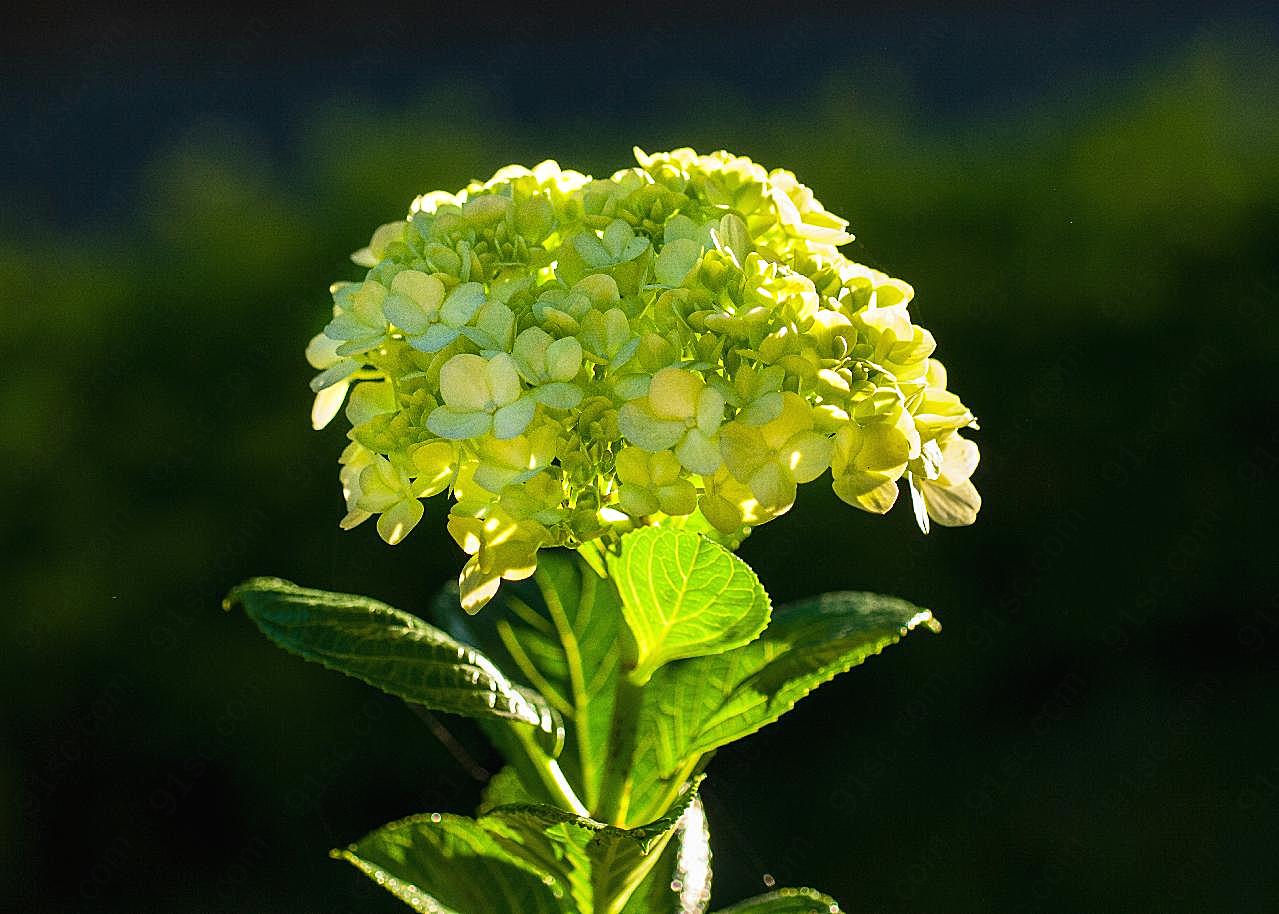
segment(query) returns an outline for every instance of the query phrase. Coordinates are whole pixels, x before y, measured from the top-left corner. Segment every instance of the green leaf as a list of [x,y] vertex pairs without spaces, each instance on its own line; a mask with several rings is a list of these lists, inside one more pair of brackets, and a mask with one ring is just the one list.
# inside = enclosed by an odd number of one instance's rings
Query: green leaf
[[506,765],[490,778],[483,790],[479,807],[480,815],[500,806],[536,802],[538,798],[530,792],[523,782],[519,772],[510,765]]
[[630,828],[621,828],[551,806],[524,803],[502,806],[492,810],[487,817],[514,823],[522,823],[545,829],[566,823],[586,833],[594,847],[604,847],[632,843],[641,856],[647,855],[656,845],[672,831],[696,797],[699,778],[664,815],[646,824]]
[[682,817],[673,836],[644,882],[632,895],[622,914],[704,914],[709,904],[711,885],[711,852],[706,818],[700,799],[694,799]]
[[542,550],[533,582],[506,584],[484,612],[473,616],[461,612],[454,587],[446,588],[433,604],[433,615],[455,638],[476,646],[545,698],[566,722],[565,750],[559,761],[586,806],[595,810],[607,748],[619,659],[618,639],[623,633],[619,596],[611,582],[597,573],[580,555],[568,550]]
[[787,888],[738,903],[728,908],[723,909],[715,914],[839,914],[843,909],[831,898],[810,888]]
[[512,683],[490,659],[414,616],[365,597],[307,589],[279,579],[257,577],[235,588],[223,602],[226,609],[238,604],[272,641],[293,653],[359,679],[389,693],[432,709],[479,718],[497,718],[532,725],[553,755],[562,740],[564,730],[558,716],[539,693]]
[[637,652],[634,681],[643,683],[661,666],[675,660],[717,654],[746,644],[756,638],[768,623],[771,603],[753,571],[730,551],[699,534],[663,528],[645,527],[623,536],[620,556],[609,555],[608,567],[621,597],[623,614],[635,640]]
[[[387,825],[346,848],[333,851],[332,856],[347,860],[417,910],[434,914],[487,914],[494,911],[546,914],[617,909],[663,856],[665,847],[696,800],[695,784],[666,816],[635,829],[621,829],[549,806],[524,803],[498,807],[476,819],[444,814],[419,815]],[[507,780],[497,791],[512,787]]]
[[633,776],[636,789],[631,808],[640,816],[660,805],[662,793],[677,788],[680,781],[697,768],[706,753],[748,735],[773,722],[817,686],[859,664],[920,625],[933,629],[939,628],[931,613],[903,600],[867,593],[835,592],[780,608],[761,637],[748,645],[721,654],[675,662],[660,669],[645,688],[646,696],[641,712]]
[[[697,798],[696,780],[664,815],[649,823],[628,829],[615,826],[546,805],[521,804],[495,808],[481,820],[484,824],[497,823],[524,836],[523,845],[529,848],[539,848],[539,842],[530,836],[539,834],[550,844],[541,848],[540,858],[553,867],[556,860],[564,866],[555,874],[573,888],[573,896],[582,911],[613,910],[637,889],[662,860],[664,850]],[[589,889],[582,881],[589,874]]]
[[518,848],[523,838],[517,831],[503,828],[500,823],[482,822],[459,816],[434,814],[411,817],[382,827],[347,848],[332,851],[330,856],[348,861],[421,914],[488,914],[497,910],[536,914],[565,914],[578,909],[568,903],[569,888],[564,881],[510,848]]

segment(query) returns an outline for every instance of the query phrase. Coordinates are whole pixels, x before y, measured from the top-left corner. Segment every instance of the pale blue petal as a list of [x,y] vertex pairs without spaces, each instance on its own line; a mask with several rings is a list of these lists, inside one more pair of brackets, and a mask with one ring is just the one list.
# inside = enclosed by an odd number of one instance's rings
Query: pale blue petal
[[427,420],[427,427],[434,433],[444,438],[458,440],[478,437],[488,432],[494,423],[491,415],[481,412],[468,412],[458,411],[446,406],[434,409]]
[[449,294],[441,307],[441,321],[454,327],[461,327],[473,318],[485,301],[482,284],[475,282],[461,284]]
[[352,359],[343,359],[313,378],[310,383],[310,389],[317,393],[345,379],[360,369],[361,363]]
[[460,331],[443,324],[433,324],[421,335],[410,340],[411,345],[416,349],[425,352],[436,352],[444,348],[456,340]]

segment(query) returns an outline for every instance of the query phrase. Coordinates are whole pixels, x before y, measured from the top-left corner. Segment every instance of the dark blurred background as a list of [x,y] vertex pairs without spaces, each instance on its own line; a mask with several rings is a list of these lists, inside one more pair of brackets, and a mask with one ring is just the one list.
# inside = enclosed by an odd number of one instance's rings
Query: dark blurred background
[[336,473],[342,426],[310,432],[304,342],[326,322],[329,281],[358,275],[346,257],[417,194],[548,157],[599,175],[630,164],[630,146],[724,148],[794,170],[859,236],[851,255],[914,283],[918,319],[935,332],[954,386],[981,416],[983,514],[974,528],[919,535],[905,506],[882,520],[843,507],[823,484],[809,487],[793,514],[760,530],[742,549],[778,601],[845,587],[896,593],[937,610],[946,631],[917,637],[821,690],[778,725],[718,756],[705,790],[714,836],[717,907],[776,884],[814,884],[854,911],[1259,911],[1279,908],[1279,761],[1276,726],[1279,597],[1272,524],[1279,456],[1274,375],[1279,277],[1279,16],[1267,5],[1203,8],[1187,3],[1082,9],[918,3],[823,10],[792,4],[760,15],[629,5],[558,10],[386,5],[335,14],[315,4],[285,14],[227,2],[197,9],[42,5],[14,14],[1,31],[0,454],[5,505],[0,536],[0,896],[12,911],[389,911],[399,904],[324,852],[390,819],[421,810],[470,811],[496,758],[465,722],[447,719],[453,751],[398,702],[273,649],[243,616],[219,611],[222,593],[252,573],[366,593],[418,611],[462,561],[436,522],[389,550],[369,526],[343,534]]

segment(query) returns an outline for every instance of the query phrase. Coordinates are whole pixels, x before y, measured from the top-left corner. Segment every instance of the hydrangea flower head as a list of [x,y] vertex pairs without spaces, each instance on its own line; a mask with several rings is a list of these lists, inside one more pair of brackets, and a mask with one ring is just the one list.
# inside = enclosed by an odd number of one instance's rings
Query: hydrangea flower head
[[531,576],[541,548],[603,542],[641,524],[688,527],[732,543],[794,505],[797,487],[829,473],[835,494],[854,508],[884,514],[906,486],[920,527],[971,524],[981,505],[972,481],[979,450],[960,430],[977,427],[974,416],[949,389],[931,334],[911,321],[911,286],[844,257],[838,249],[852,239],[845,220],[827,211],[792,173],[720,151],[707,156],[683,149],[651,155],[635,150],[638,164],[599,181],[547,161],[531,169],[511,165],[455,194],[433,192],[415,199],[406,219],[381,226],[352,260],[367,270],[361,281],[333,285],[333,318],[306,350],[315,369],[313,425],[324,428],[345,406],[350,442],[341,458],[347,529],[377,515],[378,532],[390,545],[402,541],[427,513],[422,500],[448,493],[447,528],[469,558],[461,575],[463,605],[472,612],[491,599],[501,581]]

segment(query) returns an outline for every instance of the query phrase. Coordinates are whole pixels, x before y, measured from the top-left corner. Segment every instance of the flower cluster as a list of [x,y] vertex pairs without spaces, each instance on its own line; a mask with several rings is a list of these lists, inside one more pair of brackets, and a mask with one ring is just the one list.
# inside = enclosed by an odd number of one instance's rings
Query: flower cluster
[[878,514],[891,509],[904,476],[920,526],[971,524],[981,503],[971,480],[979,449],[958,430],[977,426],[973,414],[950,391],[930,333],[910,320],[911,286],[843,257],[837,248],[853,238],[793,175],[722,151],[706,156],[684,149],[652,156],[636,150],[638,165],[599,181],[546,161],[532,170],[512,165],[456,194],[434,192],[415,199],[407,219],[382,226],[352,260],[369,270],[362,281],[333,285],[333,318],[306,352],[316,370],[313,424],[322,428],[344,407],[352,427],[341,459],[347,529],[377,514],[377,531],[391,545],[403,539],[424,516],[423,499],[447,491],[453,498],[447,529],[470,557],[462,575],[463,604],[473,611],[491,598],[501,580],[528,577],[543,546],[576,546],[642,524],[689,526],[731,541],[791,508],[799,485],[831,472],[835,493],[848,504]]

